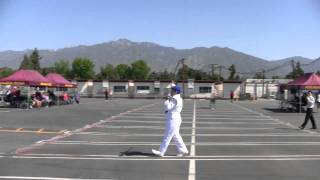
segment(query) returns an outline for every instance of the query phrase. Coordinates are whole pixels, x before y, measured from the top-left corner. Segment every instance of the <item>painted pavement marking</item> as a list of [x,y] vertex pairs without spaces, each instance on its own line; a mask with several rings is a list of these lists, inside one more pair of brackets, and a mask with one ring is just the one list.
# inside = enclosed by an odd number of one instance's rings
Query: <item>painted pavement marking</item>
[[89,178],[91,179],[74,178],[66,178],[50,177],[40,177],[24,176],[0,176],[0,179],[15,179],[32,180],[113,180],[111,179],[95,179]]

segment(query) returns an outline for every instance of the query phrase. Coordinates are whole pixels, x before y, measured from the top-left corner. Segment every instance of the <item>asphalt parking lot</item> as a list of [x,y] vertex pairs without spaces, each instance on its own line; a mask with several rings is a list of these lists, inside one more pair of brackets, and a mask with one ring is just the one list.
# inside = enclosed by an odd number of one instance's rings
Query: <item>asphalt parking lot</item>
[[114,99],[110,101],[105,101],[101,99],[83,99],[80,105],[71,105],[49,108],[28,110],[0,109],[0,167],[0,179],[118,179],[133,180],[150,179],[175,180],[186,179],[190,180],[199,179],[231,180],[278,179],[285,180],[318,179],[318,173],[320,169],[320,137],[318,131],[304,130],[298,130],[297,126],[302,122],[303,114],[293,113],[283,113],[272,111],[278,103],[271,101],[257,101],[253,102],[245,101],[231,103],[227,101],[217,101],[216,110],[209,109],[209,102],[205,100],[185,100],[182,114],[183,120],[180,132],[190,152],[188,156],[177,158],[174,144],[170,145],[165,157],[156,157],[151,154],[151,148],[158,148],[161,142],[164,130],[164,116],[162,108],[162,100],[124,99]]

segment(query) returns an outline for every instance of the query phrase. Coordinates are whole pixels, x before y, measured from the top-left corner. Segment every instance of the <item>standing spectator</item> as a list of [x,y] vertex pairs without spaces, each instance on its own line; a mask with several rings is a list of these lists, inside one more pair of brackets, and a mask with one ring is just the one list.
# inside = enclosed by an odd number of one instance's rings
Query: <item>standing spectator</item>
[[215,110],[215,105],[216,101],[215,96],[216,98],[216,93],[215,88],[211,94],[210,101],[210,108],[211,110]]
[[310,118],[312,124],[312,128],[310,129],[317,129],[317,128],[313,114],[313,110],[315,102],[315,98],[313,96],[311,91],[309,91],[307,95],[307,106],[306,104],[307,108],[307,109],[304,122],[299,128],[302,129],[304,129],[307,124]]
[[107,88],[105,91],[105,100],[108,100],[109,96],[109,92]]
[[317,101],[317,109],[319,109],[320,107],[320,93],[318,93],[316,101]]
[[75,100],[78,105],[80,102],[80,94],[77,89],[75,92]]
[[233,102],[234,98],[234,93],[231,89],[230,94],[230,101]]

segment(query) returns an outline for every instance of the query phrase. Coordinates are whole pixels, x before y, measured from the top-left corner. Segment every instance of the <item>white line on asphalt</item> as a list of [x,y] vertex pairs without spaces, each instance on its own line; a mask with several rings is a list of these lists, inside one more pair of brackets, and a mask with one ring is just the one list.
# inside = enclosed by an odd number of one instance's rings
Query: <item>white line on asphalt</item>
[[237,137],[241,136],[246,137],[264,137],[268,136],[273,137],[319,137],[319,135],[318,134],[300,133],[261,133],[243,134],[239,134],[233,133],[235,134],[197,134],[198,137],[204,136],[215,137],[221,137],[219,136],[226,137]]
[[[122,116],[124,115],[115,117],[118,123],[119,120],[123,120],[138,119],[162,119],[165,117],[157,117],[141,116]],[[219,118],[215,117],[214,118],[206,117],[197,117],[197,120],[213,120],[211,121],[218,120],[230,120],[235,121],[234,117],[227,118],[223,117]],[[274,120],[269,118],[267,119],[263,119],[259,118],[255,119],[249,118],[240,118],[235,120],[239,121],[274,121]],[[191,118],[189,117],[182,117],[183,120],[190,119],[191,121]]]
[[[283,154],[284,155],[279,154],[281,155],[220,155],[192,156],[185,156],[185,158],[292,158],[319,157],[320,159],[320,154],[293,154],[289,155]],[[151,158],[155,156],[140,155],[134,156],[123,156],[107,154],[41,154],[37,154],[31,153],[33,154],[27,154],[19,156],[13,156],[16,157],[29,157],[27,156],[33,157],[31,156],[38,157],[56,157],[54,156],[63,157],[95,157],[99,158],[112,157],[116,158],[127,157],[137,158],[138,157],[149,157]],[[166,158],[176,158],[176,156],[172,156],[168,155],[170,156],[163,156]],[[177,158],[180,159],[182,158]]]
[[[255,119],[247,118],[237,118],[236,120],[241,121],[241,120],[248,121],[265,121],[270,120],[268,121],[273,121],[273,119],[268,119],[270,118],[266,119],[263,119],[259,118]],[[222,117],[224,118],[218,118],[214,117],[216,118],[203,117],[199,117],[196,119],[203,119],[218,120],[235,120],[235,119],[235,117],[226,118]]]
[[22,154],[30,151],[36,148],[49,144],[58,140],[63,139],[72,135],[76,133],[80,133],[86,131],[95,127],[111,121],[114,120],[115,117],[120,116],[126,113],[131,112],[132,112],[149,107],[157,104],[159,103],[153,103],[151,104],[145,105],[138,108],[135,108],[131,110],[126,111],[115,116],[112,116],[104,120],[101,120],[97,122],[90,124],[86,125],[83,127],[69,132],[62,135],[59,135],[51,138],[45,142],[39,143],[35,143],[29,146],[21,148],[19,148],[14,152],[17,154]]
[[[192,129],[191,143],[190,150],[190,156],[195,156],[196,152],[196,148],[195,146],[196,140],[195,135],[196,137],[196,102],[194,99],[193,115],[192,120],[193,118]],[[195,180],[196,178],[196,164],[194,159],[193,159],[189,161],[189,165],[188,180]]]
[[3,112],[12,112],[10,111],[0,111],[0,113]]
[[187,156],[183,158],[177,158],[172,156],[156,157],[138,157],[136,156],[132,157],[128,156],[124,156],[118,157],[120,156],[110,157],[81,157],[72,156],[74,157],[57,156],[51,157],[53,156],[40,156],[42,157],[36,156],[13,156],[9,158],[20,159],[45,159],[66,160],[107,160],[128,161],[189,161],[193,160],[202,161],[320,161],[320,157],[288,157],[250,157],[241,157],[227,158],[223,157],[221,158],[217,157],[211,158],[209,157],[205,158],[189,157]]
[[[164,115],[160,117],[159,115],[159,117],[153,116],[130,116],[130,114],[125,114],[127,115],[121,115],[116,117],[116,119],[127,118],[132,119],[130,118],[137,119],[164,119]],[[182,119],[190,119],[192,118],[186,117],[182,117]]]
[[50,177],[38,177],[22,176],[0,176],[0,179],[17,179],[32,180],[112,180],[110,179],[91,179],[93,178],[88,179],[74,178],[66,178]]
[[[213,121],[207,122],[201,121],[197,121],[197,124],[248,124],[246,123],[251,124],[280,124],[282,123],[274,122],[249,122],[239,121],[229,122],[221,121],[211,122]],[[131,120],[118,120],[113,122],[117,123],[120,122],[120,123],[125,122],[139,123],[143,123],[158,124],[162,124],[166,122],[162,121],[147,121]],[[193,122],[191,121],[184,121],[181,123],[185,124],[189,124]]]
[[[228,125],[239,125],[243,124],[254,125],[283,125],[283,124],[276,122],[242,122],[197,122],[197,124],[210,125]],[[118,122],[113,122],[118,124],[119,122],[122,123],[135,123],[140,124],[138,123],[147,124],[164,124],[164,122],[162,121],[116,121]],[[97,126],[97,128],[107,128],[111,126],[109,125],[99,125],[101,126]],[[192,122],[182,122],[182,124],[192,124]],[[145,127],[149,127],[149,126],[142,126]],[[155,126],[151,126],[150,127],[154,127]],[[155,127],[159,127],[161,126],[157,126]]]
[[[273,118],[270,116],[268,116],[264,114],[250,109],[237,104],[235,104],[228,102],[234,106],[242,108],[244,110],[248,110],[246,111],[250,112],[260,115],[262,117],[269,118],[275,121],[287,126],[288,127],[295,129],[299,128],[298,127],[291,124],[292,123],[282,121],[278,119]],[[307,130],[303,130],[301,131],[307,132],[311,134],[314,134],[318,132]]]
[[[118,126],[109,125],[105,126],[95,126],[100,128],[115,129],[161,129],[161,130],[166,128],[162,126]],[[272,129],[273,130],[277,128],[268,128],[260,127],[262,128],[256,127],[196,127],[196,129],[225,129],[242,130],[258,130],[256,129],[263,130],[268,130]],[[192,129],[192,127],[182,127],[179,129]]]
[[[320,142],[273,142],[275,141],[269,142],[256,142],[252,141],[254,142],[200,142],[196,143],[194,142],[190,143],[186,143],[186,145],[190,145],[190,146],[191,151],[194,147],[195,150],[195,145],[200,146],[297,146],[308,145],[319,146]],[[99,146],[114,146],[112,145],[121,146],[129,146],[127,145],[134,146],[144,146],[159,145],[159,143],[157,142],[104,142],[84,141],[55,141],[57,142],[53,142],[50,144],[59,145],[78,145]],[[170,145],[174,145],[172,142]],[[190,155],[192,156],[191,152],[190,150]],[[194,137],[195,139],[195,136],[191,136]]]
[[[264,137],[265,136],[284,137],[288,137],[286,136],[293,137],[318,137],[320,136],[319,134],[299,133],[260,133],[242,134],[238,134],[234,133],[232,134],[198,134],[195,136],[200,137],[223,136],[229,136],[233,137],[242,136],[246,137],[247,136],[251,137],[251,136],[255,137],[255,136],[259,137],[258,136]],[[148,133],[112,133],[94,132],[82,132],[78,133],[74,133],[74,135],[82,135],[101,136],[148,136],[146,137],[153,136],[163,136],[163,134],[159,134],[153,133],[152,134]],[[190,134],[180,134],[183,136],[193,136]]]

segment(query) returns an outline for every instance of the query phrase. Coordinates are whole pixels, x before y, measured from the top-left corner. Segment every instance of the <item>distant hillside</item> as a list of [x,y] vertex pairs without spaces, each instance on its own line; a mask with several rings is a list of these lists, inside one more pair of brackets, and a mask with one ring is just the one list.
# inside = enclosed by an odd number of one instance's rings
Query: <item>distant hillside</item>
[[[133,42],[126,39],[118,39],[120,40],[89,46],[79,46],[54,50],[40,50],[39,52],[42,57],[41,64],[44,67],[52,66],[56,61],[63,59],[71,61],[76,57],[89,57],[96,65],[96,69],[108,63],[113,64],[118,64],[123,63],[127,64],[135,60],[142,59],[146,61],[155,71],[167,69],[171,72],[176,65],[177,61],[182,58],[186,58],[186,64],[194,68],[206,71],[210,71],[210,67],[209,64],[218,64],[227,67],[235,63],[237,72],[244,72],[253,73],[264,69],[268,69],[285,64],[284,66],[277,69],[266,74],[269,76],[276,75],[287,75],[291,70],[290,62],[293,58],[296,61],[301,61],[303,65],[309,63],[313,60],[301,57],[295,57],[274,61],[269,61],[240,52],[228,48],[214,47],[209,48],[201,47],[190,49],[177,49],[170,47],[161,46],[155,43],[143,42]],[[0,52],[0,66],[6,66],[16,68],[19,66],[25,53],[30,53],[31,49],[24,51],[6,51]],[[304,68],[308,71],[314,71],[320,68],[320,62],[316,62],[311,66],[305,66]],[[228,71],[224,68],[222,72],[224,75],[228,75]]]

